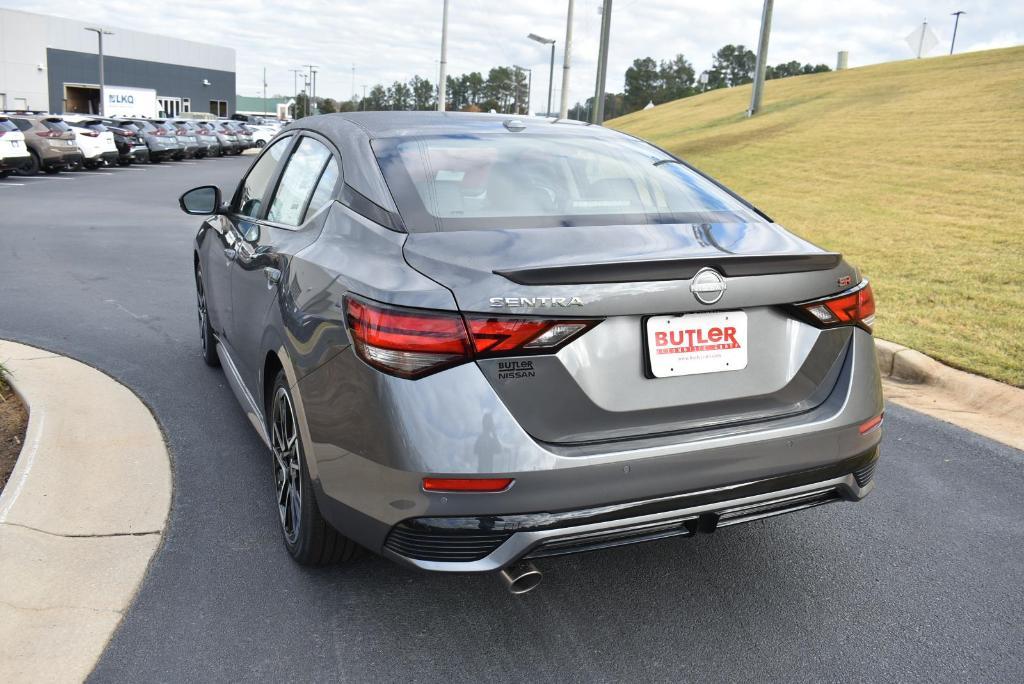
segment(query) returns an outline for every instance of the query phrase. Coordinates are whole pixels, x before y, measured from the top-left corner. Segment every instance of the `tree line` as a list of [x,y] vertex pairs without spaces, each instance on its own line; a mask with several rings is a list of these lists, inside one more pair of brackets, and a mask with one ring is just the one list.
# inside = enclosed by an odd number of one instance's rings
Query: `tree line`
[[[624,89],[622,93],[606,93],[605,118],[613,118],[643,108],[649,103],[656,105],[716,89],[752,83],[756,64],[755,53],[742,45],[727,44],[714,54],[711,68],[699,76],[683,54],[659,62],[650,57],[637,58],[625,72]],[[491,111],[514,114],[529,114],[528,78],[525,71],[512,66],[499,66],[489,70],[486,77],[479,71],[446,77],[446,109],[453,111]],[[390,85],[376,84],[363,97],[344,100],[317,97],[315,103],[318,113],[397,110],[434,110],[437,104],[437,85],[415,74],[408,82],[396,81]],[[831,70],[826,64],[814,65],[791,61],[766,68],[766,80]],[[592,97],[576,104],[569,111],[570,118],[587,120],[594,101]],[[309,114],[311,103],[305,93],[299,93],[293,114],[300,117]]]

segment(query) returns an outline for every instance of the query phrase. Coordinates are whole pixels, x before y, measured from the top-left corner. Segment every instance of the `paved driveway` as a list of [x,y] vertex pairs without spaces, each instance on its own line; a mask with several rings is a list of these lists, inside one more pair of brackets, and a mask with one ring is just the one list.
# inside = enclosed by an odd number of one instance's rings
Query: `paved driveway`
[[545,582],[529,596],[510,597],[492,577],[421,575],[372,556],[349,567],[309,570],[292,564],[279,539],[269,459],[218,372],[200,360],[189,247],[197,222],[176,210],[177,196],[188,187],[211,182],[230,189],[251,158],[202,161],[25,180],[0,190],[0,336],[50,348],[95,365],[134,389],[151,406],[167,435],[174,460],[175,490],[169,532],[137,600],[92,677],[97,681],[324,680],[588,682],[634,680],[867,680],[1022,681],[1024,673],[1024,454],[892,405],[876,490],[863,504],[834,505],[698,537],[544,561]]

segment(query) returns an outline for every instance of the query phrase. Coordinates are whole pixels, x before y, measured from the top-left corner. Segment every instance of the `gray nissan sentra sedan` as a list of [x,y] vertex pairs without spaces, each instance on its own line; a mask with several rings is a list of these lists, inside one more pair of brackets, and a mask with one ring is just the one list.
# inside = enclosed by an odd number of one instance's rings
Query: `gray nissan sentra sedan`
[[208,215],[196,235],[194,260],[200,330],[206,362],[221,365],[251,423],[267,443],[286,548],[299,563],[316,564],[350,559],[361,546],[418,569],[461,572],[499,571],[513,592],[527,591],[540,580],[532,559],[676,536],[686,536],[836,501],[858,501],[870,491],[881,435],[883,405],[871,331],[875,308],[870,285],[840,254],[817,247],[783,229],[757,208],[676,157],[626,134],[575,122],[476,114],[384,112],[335,114],[303,119],[285,128],[264,150],[228,199],[212,186],[193,189],[180,198],[187,214]]

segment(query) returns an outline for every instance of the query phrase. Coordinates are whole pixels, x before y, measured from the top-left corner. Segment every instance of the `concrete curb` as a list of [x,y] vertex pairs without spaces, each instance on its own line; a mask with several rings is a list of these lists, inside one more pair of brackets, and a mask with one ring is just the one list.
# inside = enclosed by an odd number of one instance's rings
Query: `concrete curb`
[[1021,420],[1024,415],[1024,390],[986,378],[948,367],[920,352],[892,342],[876,339],[876,353],[887,399],[983,435],[1018,449],[1024,450],[1024,431],[1021,427]]
[[81,681],[88,676],[131,602],[161,541],[170,509],[172,481],[169,456],[160,429],[148,408],[127,388],[85,364],[37,348],[0,340],[0,359],[11,372],[8,381],[30,409],[24,447],[6,488],[0,495],[0,661],[0,682]]

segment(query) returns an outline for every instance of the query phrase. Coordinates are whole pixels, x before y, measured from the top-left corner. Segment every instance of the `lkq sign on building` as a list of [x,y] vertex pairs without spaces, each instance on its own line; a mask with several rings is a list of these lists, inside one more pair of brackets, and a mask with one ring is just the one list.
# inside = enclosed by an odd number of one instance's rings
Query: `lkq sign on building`
[[157,95],[155,90],[151,89],[117,86],[105,86],[103,91],[104,103],[104,114],[109,117],[139,117],[152,118],[158,115],[157,103]]

